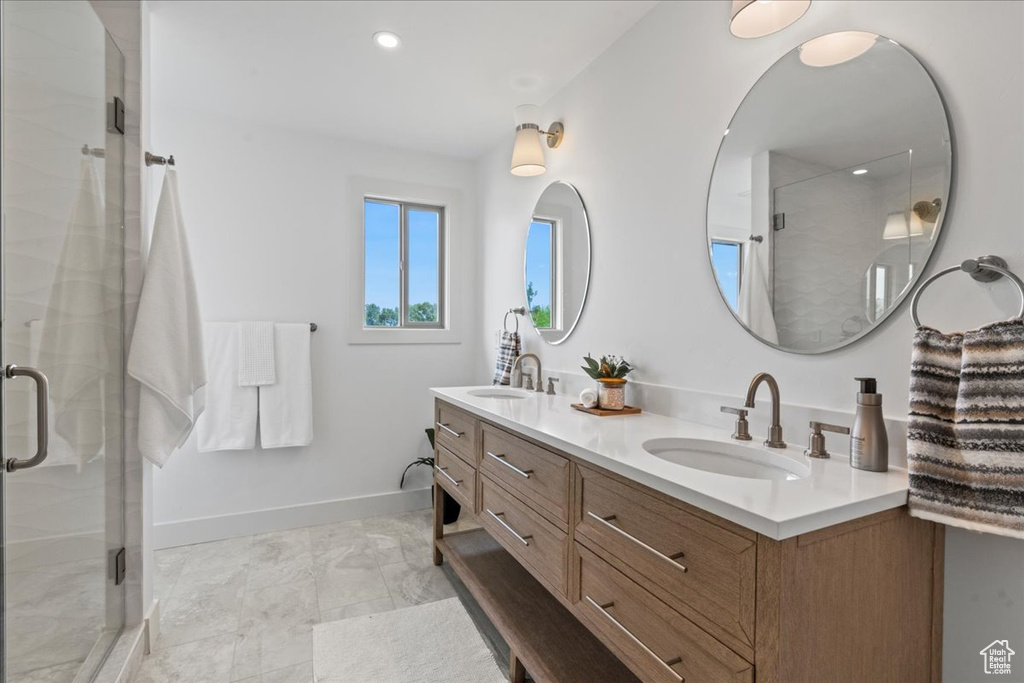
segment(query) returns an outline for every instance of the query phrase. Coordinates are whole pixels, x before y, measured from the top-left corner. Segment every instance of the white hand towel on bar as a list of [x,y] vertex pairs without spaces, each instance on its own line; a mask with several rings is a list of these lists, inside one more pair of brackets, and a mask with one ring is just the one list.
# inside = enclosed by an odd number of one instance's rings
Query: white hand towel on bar
[[261,386],[274,384],[276,380],[274,345],[274,322],[242,321],[239,325],[238,382],[240,386]]
[[[106,424],[120,409],[109,404],[111,394],[103,389],[120,383],[117,353],[121,331],[117,320],[107,317],[121,307],[121,265],[122,259],[120,225],[107,222],[101,189],[90,157],[81,161],[79,188],[40,329],[37,362],[49,376],[50,395],[53,407],[54,436],[59,436],[69,444],[74,456],[72,460],[80,466],[103,452]],[[46,464],[57,463],[57,457],[50,457]]]
[[259,408],[260,440],[262,448],[279,448],[303,446],[310,444],[313,438],[312,409],[312,388],[310,350],[311,331],[308,323],[277,323],[275,327],[276,384],[259,387]]
[[255,447],[258,407],[258,388],[254,386],[240,386],[238,381],[239,325],[235,323],[205,323],[204,328],[206,351],[206,361],[209,373],[206,410],[197,426],[197,447],[199,452],[226,450],[250,450]]
[[202,326],[192,266],[179,202],[176,170],[167,168],[156,213],[152,238],[127,367],[128,374],[141,382],[139,413],[139,447],[143,456],[161,467],[189,436],[205,406],[205,386],[207,382]]

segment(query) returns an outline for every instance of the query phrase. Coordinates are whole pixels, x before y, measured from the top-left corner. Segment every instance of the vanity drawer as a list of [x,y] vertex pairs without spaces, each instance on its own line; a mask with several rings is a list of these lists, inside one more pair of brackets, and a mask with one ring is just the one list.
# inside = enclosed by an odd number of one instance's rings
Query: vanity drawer
[[486,476],[481,476],[482,502],[479,520],[492,536],[514,555],[518,556],[534,575],[545,581],[562,595],[566,593],[565,582],[568,559],[568,536]]
[[743,653],[753,656],[756,573],[756,535],[742,535],[682,509],[661,499],[589,469],[578,467],[579,504],[576,537],[588,546],[610,556],[609,561],[668,604]]
[[477,463],[477,428],[479,423],[477,419],[466,413],[442,402],[437,402],[435,428],[435,442],[442,445],[474,467]]
[[581,545],[577,544],[575,560],[578,590],[574,602],[577,612],[592,631],[643,680],[660,683],[704,683],[753,681],[753,670],[750,664],[640,586]]
[[467,511],[475,513],[476,470],[442,446],[436,448],[434,480],[441,486]]
[[481,464],[481,471],[488,474],[494,479],[533,502],[542,512],[546,513],[567,532],[568,524],[569,460],[488,425],[483,425],[483,450]]

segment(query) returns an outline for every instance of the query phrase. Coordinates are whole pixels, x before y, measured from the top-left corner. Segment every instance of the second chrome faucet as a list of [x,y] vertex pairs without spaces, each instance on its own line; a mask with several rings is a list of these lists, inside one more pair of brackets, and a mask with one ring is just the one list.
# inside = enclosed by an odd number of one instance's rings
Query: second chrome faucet
[[[522,362],[527,359],[532,359],[536,365],[536,388],[534,387],[533,378],[529,375],[525,375],[526,383],[526,389],[538,392],[543,392],[543,385],[542,366],[539,357],[533,353],[524,353],[514,359],[511,370],[511,373],[514,377],[516,368],[520,367],[520,376],[519,383],[513,382],[513,386],[521,389],[523,373]],[[550,393],[554,393],[552,386]]]
[[722,411],[738,415],[737,425],[733,437],[739,440],[750,440],[749,427],[746,417],[747,410],[755,408],[755,398],[757,390],[762,383],[767,383],[771,394],[771,421],[768,438],[763,445],[772,448],[786,448],[780,418],[780,412],[781,404],[778,383],[772,375],[762,372],[754,376],[748,388],[743,409],[722,406]]
[[771,423],[769,427],[768,439],[764,442],[765,446],[772,448],[786,448],[786,444],[783,438],[783,431],[780,419],[781,402],[778,383],[773,376],[767,373],[761,372],[754,376],[748,388],[744,406],[752,410],[755,406],[755,398],[757,390],[762,383],[766,383],[769,387],[771,399]]

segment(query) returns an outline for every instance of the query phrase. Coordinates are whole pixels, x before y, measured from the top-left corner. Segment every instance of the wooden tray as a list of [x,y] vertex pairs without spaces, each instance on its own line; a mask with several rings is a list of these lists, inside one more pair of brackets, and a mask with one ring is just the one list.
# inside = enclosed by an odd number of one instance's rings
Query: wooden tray
[[612,410],[602,409],[597,407],[589,408],[580,403],[574,403],[570,406],[579,411],[603,417],[609,416],[628,415],[640,414],[642,412],[640,408],[626,405],[622,410]]

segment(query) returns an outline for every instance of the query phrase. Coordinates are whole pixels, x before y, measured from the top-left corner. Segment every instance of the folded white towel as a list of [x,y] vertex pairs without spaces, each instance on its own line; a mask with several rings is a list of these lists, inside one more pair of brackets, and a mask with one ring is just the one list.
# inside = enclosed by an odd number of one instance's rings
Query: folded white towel
[[311,330],[308,323],[277,323],[275,327],[274,339],[277,374],[276,384],[259,387],[259,406],[260,440],[262,448],[279,448],[309,445],[313,438],[312,409],[312,387],[310,353]]
[[121,248],[120,225],[107,222],[94,165],[90,157],[81,161],[78,192],[52,285],[44,319],[41,325],[36,362],[48,374],[53,413],[54,432],[70,445],[79,465],[101,454],[106,440],[105,425],[112,417],[118,423],[119,406],[109,404],[113,394],[103,388],[119,383],[121,334],[116,314],[121,305]]
[[206,361],[209,373],[206,411],[197,426],[197,447],[199,452],[226,450],[252,450],[255,446],[257,423],[258,388],[254,386],[240,386],[238,381],[239,325],[235,323],[205,323],[204,330],[206,349]]
[[138,429],[140,453],[161,468],[175,449],[181,446],[190,434],[205,405],[206,368],[204,355],[202,326],[191,261],[181,213],[175,169],[167,169],[165,173],[161,195],[158,203],[152,238],[127,367],[128,374],[141,382]]
[[266,322],[242,321],[239,325],[238,382],[240,386],[260,386],[275,384],[274,323]]

